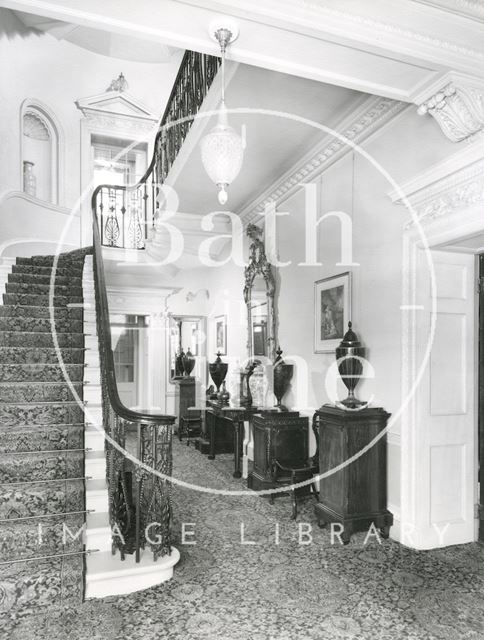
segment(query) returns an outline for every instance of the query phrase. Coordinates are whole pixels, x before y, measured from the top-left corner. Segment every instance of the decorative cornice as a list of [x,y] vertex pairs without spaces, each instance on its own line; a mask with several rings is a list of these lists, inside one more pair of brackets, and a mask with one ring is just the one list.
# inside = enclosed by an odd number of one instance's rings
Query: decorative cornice
[[[308,183],[319,176],[346,153],[353,149],[344,140],[328,134],[287,172],[239,213],[245,225],[261,217],[267,204],[274,203],[278,206],[294,194],[298,190],[300,183]],[[385,98],[373,97],[368,99],[338,125],[335,126],[334,130],[353,143],[358,145],[371,134],[380,128],[409,105],[404,103]]]
[[415,42],[436,47],[461,55],[483,61],[484,59],[484,53],[480,51],[452,42],[434,37],[427,34],[378,20],[369,17],[331,8],[325,5],[324,0],[298,0],[299,4],[307,8],[315,10],[340,20],[343,19],[354,24],[370,28],[374,31],[384,32],[388,34],[412,40]]
[[439,8],[439,9],[472,18],[473,19],[477,19],[484,20],[484,5],[481,0],[412,0],[415,2]]
[[480,131],[484,128],[484,94],[481,88],[475,86],[450,82],[421,104],[418,109],[419,115],[429,114],[436,120],[446,137],[455,142],[459,142]]
[[[482,142],[451,157],[435,166],[401,186],[400,193],[393,191],[389,195],[393,202],[399,204],[404,204],[403,193],[413,208],[414,212],[421,223],[426,224],[435,219],[447,216],[480,203],[484,206],[484,167],[483,146]],[[407,223],[406,228],[410,228],[415,224],[413,219]]]

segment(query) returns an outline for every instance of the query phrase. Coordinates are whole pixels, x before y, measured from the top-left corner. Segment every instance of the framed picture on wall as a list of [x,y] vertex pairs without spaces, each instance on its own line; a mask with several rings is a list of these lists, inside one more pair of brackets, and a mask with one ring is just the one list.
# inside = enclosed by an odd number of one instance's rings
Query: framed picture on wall
[[220,355],[227,355],[227,327],[226,316],[219,316],[215,318],[215,341],[216,351],[220,351]]
[[314,297],[314,353],[320,353],[334,352],[346,332],[348,323],[351,319],[351,273],[347,272],[327,278],[315,282]]

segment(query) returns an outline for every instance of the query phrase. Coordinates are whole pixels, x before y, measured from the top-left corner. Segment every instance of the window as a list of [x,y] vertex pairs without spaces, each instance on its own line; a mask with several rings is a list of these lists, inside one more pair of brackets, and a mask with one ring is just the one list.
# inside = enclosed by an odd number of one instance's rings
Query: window
[[103,184],[110,184],[123,186],[136,184],[144,174],[146,169],[147,151],[147,144],[139,144],[130,149],[131,142],[118,139],[114,139],[103,136],[92,136],[93,177],[93,187]]
[[22,129],[22,176],[23,190],[30,195],[38,199],[55,204],[59,204],[59,131],[52,115],[48,114],[46,107],[31,103],[23,104],[21,121]]

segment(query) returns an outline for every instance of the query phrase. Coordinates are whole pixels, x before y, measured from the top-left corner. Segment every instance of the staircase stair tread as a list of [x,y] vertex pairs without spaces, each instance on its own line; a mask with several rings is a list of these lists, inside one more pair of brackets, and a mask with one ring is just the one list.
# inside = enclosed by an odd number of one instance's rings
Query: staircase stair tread
[[[4,406],[31,407],[32,405],[39,406],[79,406],[79,403],[74,400],[70,401],[56,400],[58,401],[38,401],[28,402],[24,401],[18,402],[6,402],[0,401],[0,405]],[[84,408],[84,404],[82,404],[82,408]]]
[[96,492],[102,492],[107,491],[107,484],[105,479],[99,479],[91,478],[86,481],[86,491],[91,493]]
[[[38,298],[44,298],[47,303],[49,299],[48,294],[33,294],[21,293],[16,292],[16,293],[3,293],[3,299],[5,306],[11,306],[15,305],[20,306],[24,306],[23,303],[18,301],[19,296],[23,296],[30,299],[25,301],[25,306],[46,306],[42,305],[32,305],[26,303],[34,302],[38,302]],[[78,304],[82,304],[82,297],[77,299],[65,296],[60,296],[54,295],[54,304],[49,306],[54,308],[63,309],[68,308],[68,304]],[[68,303],[67,300],[71,301]]]
[[[42,377],[46,375],[51,376],[55,370],[56,379],[60,382],[65,381],[64,373],[61,367],[58,363],[52,363],[47,365],[44,363],[2,363],[0,366],[0,375],[5,376],[5,381],[13,383],[18,382],[35,382],[43,383]],[[73,382],[82,382],[84,375],[85,367],[83,363],[77,364],[65,364],[66,372],[69,378]]]
[[[6,293],[15,292],[23,292],[27,291],[32,293],[49,293],[51,290],[51,283],[35,283],[29,282],[25,283],[21,282],[6,282]],[[69,295],[82,295],[82,291],[81,282],[76,283],[76,287],[71,284],[60,284],[55,281],[54,286],[55,291],[64,291]],[[76,294],[72,293],[76,290]]]
[[[51,318],[51,309],[54,309],[54,319],[55,317],[55,312],[58,311],[58,316],[69,315],[67,316],[78,315],[80,320],[81,318],[83,309],[80,307],[58,307],[52,306],[48,307],[44,305],[22,305],[18,304],[8,304],[0,305],[0,317],[30,317]],[[23,312],[21,315],[9,314],[9,312],[14,310]]]
[[[52,273],[46,274],[24,273],[12,272],[8,275],[8,283],[22,283],[35,285],[36,284],[42,284],[51,285]],[[56,285],[71,285],[74,280],[77,287],[80,287],[82,283],[82,276],[64,275],[59,275],[56,273],[54,277]]]
[[102,449],[102,451],[95,451],[91,450],[86,452],[86,461],[89,460],[104,460],[105,458],[105,453]]
[[[58,424],[26,424],[9,426],[5,426],[0,423],[0,434],[4,431],[18,430],[29,429],[43,429],[46,427],[58,429],[63,429],[67,427],[74,427],[78,429],[80,427],[85,427],[84,422],[61,422]],[[59,451],[63,451],[63,449],[59,449]]]
[[[52,272],[52,266],[45,266],[29,264],[14,264],[12,267],[12,274],[22,273],[32,275],[50,275]],[[79,273],[74,273],[76,270],[63,266],[56,265],[56,275],[60,274],[67,277],[82,277],[82,270],[78,269]]]
[[[6,381],[0,380],[0,388],[3,387],[9,386],[13,384],[17,387],[31,386],[34,385],[45,387],[65,387],[69,388],[69,384],[65,381]],[[83,381],[75,381],[71,383],[75,386],[80,386],[88,384]]]
[[[23,333],[23,330],[19,328],[23,319],[32,320],[32,316],[2,316],[0,319],[0,330],[6,332],[14,332]],[[37,321],[35,331],[29,333],[45,334],[52,333],[52,327],[49,318],[34,318]],[[71,329],[66,327],[62,327],[62,324],[58,323],[55,328],[56,334],[66,334],[73,333]],[[73,322],[77,322],[82,323],[81,319],[70,321]]]
[[[55,352],[56,351],[55,347],[33,347],[29,346],[25,347],[15,346],[17,347],[0,346],[0,349],[13,349],[20,350],[39,349],[43,351]],[[61,347],[62,350],[86,350],[86,347]],[[11,363],[14,364],[16,363]],[[17,363],[20,364],[22,363]]]
[[[27,330],[27,331],[20,330],[14,331],[16,330],[4,330],[0,329],[0,337],[7,335],[16,335],[21,334],[27,336],[33,335],[44,336],[46,335],[46,332],[32,331]],[[64,335],[70,335],[74,337],[83,337],[90,334],[85,334],[82,332],[63,332]]]
[[[11,367],[20,367],[18,368],[27,367],[43,367],[43,368],[47,366],[51,368],[51,367],[55,367],[61,370],[61,365],[58,363],[53,363],[49,364],[36,362],[32,363],[14,362],[16,363],[1,363],[0,367],[6,366]],[[67,368],[72,367],[82,367],[84,370],[86,366],[84,363],[66,363],[62,365]]]
[[108,512],[99,512],[95,511],[87,514],[86,519],[87,530],[90,531],[97,530],[101,529],[110,531],[109,516]]

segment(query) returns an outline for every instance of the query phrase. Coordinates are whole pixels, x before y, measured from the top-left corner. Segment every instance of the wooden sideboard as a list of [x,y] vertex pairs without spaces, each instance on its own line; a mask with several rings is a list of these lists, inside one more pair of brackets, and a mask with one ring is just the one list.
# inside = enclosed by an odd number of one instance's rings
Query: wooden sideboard
[[[367,531],[373,522],[384,538],[388,537],[390,528],[393,523],[393,516],[387,509],[387,460],[386,437],[384,434],[369,450],[338,471],[320,480],[319,502],[314,509],[320,526],[336,521],[342,525],[341,539],[345,544],[349,542],[352,534],[357,531]],[[367,408],[356,411],[345,410],[331,405],[325,405],[316,412],[314,418],[316,427],[319,432],[319,472],[323,474],[353,457],[382,432],[388,422],[389,414],[381,408]]]

